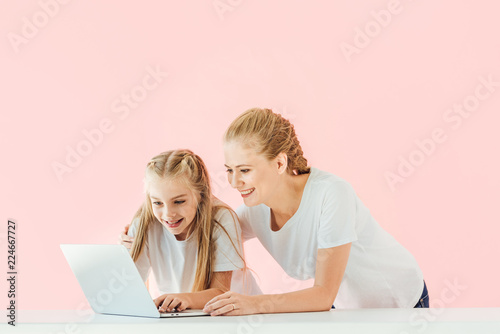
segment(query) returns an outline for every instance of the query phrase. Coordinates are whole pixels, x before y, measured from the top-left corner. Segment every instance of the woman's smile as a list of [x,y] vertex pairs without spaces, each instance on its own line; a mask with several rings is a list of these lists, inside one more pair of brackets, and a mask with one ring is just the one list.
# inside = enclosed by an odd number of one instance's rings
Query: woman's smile
[[240,190],[241,196],[244,197],[244,198],[249,196],[254,192],[255,188],[251,188],[251,189],[244,190]]

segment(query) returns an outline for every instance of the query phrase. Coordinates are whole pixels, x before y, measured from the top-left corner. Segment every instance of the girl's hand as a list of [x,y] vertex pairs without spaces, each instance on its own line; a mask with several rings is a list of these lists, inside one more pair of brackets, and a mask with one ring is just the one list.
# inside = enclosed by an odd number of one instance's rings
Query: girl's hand
[[186,309],[190,308],[191,304],[192,304],[191,300],[186,293],[180,293],[178,294],[164,294],[154,299],[154,303],[160,312],[171,312],[175,309],[178,311],[183,311]]
[[211,316],[224,315],[232,316],[237,315],[245,315],[258,313],[258,303],[256,297],[258,296],[252,296],[244,295],[230,291],[215,297],[206,304],[203,311],[210,314]]
[[124,245],[127,249],[131,249],[134,238],[131,237],[127,235],[130,225],[129,223],[128,225],[126,225],[124,230],[121,234],[119,238],[120,244]]

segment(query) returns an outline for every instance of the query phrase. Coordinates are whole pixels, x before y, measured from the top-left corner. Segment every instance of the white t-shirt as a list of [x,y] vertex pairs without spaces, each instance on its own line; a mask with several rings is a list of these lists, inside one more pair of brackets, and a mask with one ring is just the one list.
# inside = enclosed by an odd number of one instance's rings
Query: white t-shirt
[[339,177],[312,167],[298,209],[287,223],[278,231],[272,231],[270,227],[270,208],[263,204],[252,207],[240,206],[236,211],[240,219],[244,241],[256,236],[289,276],[301,280],[315,278],[317,250],[324,248],[329,248],[352,242],[348,263],[334,304],[336,308],[363,308],[394,307],[413,308],[423,291],[423,275],[414,257],[375,221],[368,210],[357,196],[349,183]]
[[[191,292],[195,279],[197,255],[197,241],[191,235],[187,240],[180,241],[160,223],[156,221],[148,228],[148,243],[144,245],[144,249],[135,264],[143,280],[146,281],[152,269],[160,294],[171,293]],[[231,285],[232,291],[248,294],[261,294],[260,290],[249,270],[243,271],[243,261],[237,253],[241,254],[241,228],[229,210],[221,207],[216,213],[214,218],[224,227],[238,249],[238,253],[226,234],[221,228],[216,226],[213,239],[215,243],[214,272],[233,271]],[[134,237],[138,228],[139,218],[133,221],[127,235]]]

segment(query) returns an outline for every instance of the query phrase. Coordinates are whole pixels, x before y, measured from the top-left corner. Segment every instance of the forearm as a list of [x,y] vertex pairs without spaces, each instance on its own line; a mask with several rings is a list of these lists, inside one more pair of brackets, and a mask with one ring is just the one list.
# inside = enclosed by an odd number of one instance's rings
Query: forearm
[[214,288],[209,288],[209,289],[201,291],[189,293],[185,293],[185,295],[189,298],[190,302],[190,308],[195,309],[203,309],[206,303],[216,296],[221,294],[225,292],[220,289]]
[[258,307],[257,313],[277,313],[300,312],[327,311],[331,309],[336,293],[333,295],[332,291],[327,291],[324,287],[318,286],[313,286],[313,287],[297,291],[281,294],[270,294],[254,296],[256,299]]

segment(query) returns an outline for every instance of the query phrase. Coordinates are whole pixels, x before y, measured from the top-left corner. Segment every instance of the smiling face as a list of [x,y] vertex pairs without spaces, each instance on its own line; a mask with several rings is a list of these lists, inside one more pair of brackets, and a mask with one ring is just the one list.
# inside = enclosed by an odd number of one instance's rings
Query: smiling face
[[198,203],[198,199],[188,186],[186,181],[180,178],[173,179],[169,178],[159,179],[161,178],[155,178],[148,182],[148,191],[151,202],[154,215],[158,220],[170,233],[174,234],[177,240],[185,240],[190,226],[193,222],[196,215]]
[[280,157],[269,161],[264,155],[259,154],[253,149],[249,148],[237,141],[224,142],[225,165],[227,169],[227,174],[228,180],[232,187],[238,190],[247,206],[255,206],[264,203],[269,203],[275,195],[275,189],[277,189],[280,179],[280,175],[286,170],[286,166],[280,165]]

